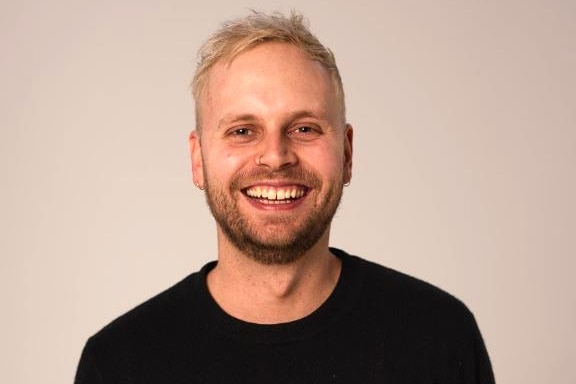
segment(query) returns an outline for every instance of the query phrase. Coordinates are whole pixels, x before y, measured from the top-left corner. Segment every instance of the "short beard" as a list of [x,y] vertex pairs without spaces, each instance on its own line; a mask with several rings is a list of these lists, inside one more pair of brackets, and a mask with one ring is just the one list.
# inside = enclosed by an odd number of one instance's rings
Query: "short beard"
[[[232,180],[228,193],[225,193],[224,188],[216,183],[212,184],[210,177],[206,178],[205,190],[207,202],[214,218],[228,240],[241,252],[259,263],[266,265],[284,265],[292,263],[299,259],[318,242],[321,237],[329,230],[331,222],[340,203],[343,187],[343,180],[338,180],[331,185],[323,201],[313,209],[307,219],[302,221],[301,225],[290,234],[283,237],[271,232],[267,238],[258,233],[265,230],[249,223],[248,218],[242,215],[238,208],[237,201],[231,197],[235,193],[240,193],[240,183],[251,181],[285,178],[292,180],[300,181],[318,191],[322,184],[319,178],[312,172],[300,169],[291,169],[274,173],[259,171],[248,174],[239,174]],[[276,224],[294,224],[290,218],[279,216],[273,219]],[[206,168],[203,172],[208,175]]]

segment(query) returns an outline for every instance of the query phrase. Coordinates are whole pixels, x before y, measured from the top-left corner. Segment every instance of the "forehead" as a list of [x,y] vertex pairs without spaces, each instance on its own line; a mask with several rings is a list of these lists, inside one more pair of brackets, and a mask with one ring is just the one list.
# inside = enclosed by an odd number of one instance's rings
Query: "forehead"
[[201,116],[205,123],[224,114],[268,114],[284,112],[293,113],[299,110],[316,111],[329,115],[337,105],[336,94],[329,72],[319,63],[311,59],[299,48],[291,44],[274,42],[261,44],[240,54],[230,61],[222,61],[215,64],[208,73],[207,83],[200,101],[199,106],[202,110]]

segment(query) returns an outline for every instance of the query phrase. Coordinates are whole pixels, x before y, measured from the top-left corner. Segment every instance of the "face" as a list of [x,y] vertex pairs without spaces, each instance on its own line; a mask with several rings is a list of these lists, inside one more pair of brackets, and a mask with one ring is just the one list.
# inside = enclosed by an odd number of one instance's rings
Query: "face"
[[218,225],[219,241],[225,241],[243,253],[264,264],[285,264],[295,260],[321,241],[327,246],[330,223],[340,201],[343,185],[351,179],[352,129],[343,122],[341,110],[331,77],[319,63],[311,60],[295,46],[283,43],[264,43],[241,54],[230,63],[218,63],[210,70],[202,98],[198,104],[201,133],[193,132],[190,138],[195,182],[205,188],[208,203]]

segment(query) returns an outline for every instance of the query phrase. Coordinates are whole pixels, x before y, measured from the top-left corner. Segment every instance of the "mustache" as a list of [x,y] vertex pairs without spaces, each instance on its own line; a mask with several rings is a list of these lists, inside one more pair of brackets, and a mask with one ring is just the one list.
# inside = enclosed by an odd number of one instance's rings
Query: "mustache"
[[257,169],[237,174],[231,181],[230,186],[231,190],[239,190],[245,188],[250,185],[265,181],[282,180],[288,180],[295,183],[304,185],[311,188],[318,188],[322,185],[321,180],[316,173],[301,167],[292,167],[284,169],[271,171],[264,169]]

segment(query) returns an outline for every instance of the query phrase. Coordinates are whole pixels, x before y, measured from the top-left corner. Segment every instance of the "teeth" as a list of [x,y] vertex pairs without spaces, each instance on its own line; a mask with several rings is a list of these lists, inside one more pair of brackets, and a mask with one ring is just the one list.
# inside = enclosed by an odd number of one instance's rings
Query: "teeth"
[[270,187],[266,187],[256,186],[246,190],[246,194],[251,197],[255,198],[264,199],[275,201],[283,201],[289,199],[293,199],[302,197],[305,193],[304,189],[300,187],[288,187],[282,188]]

